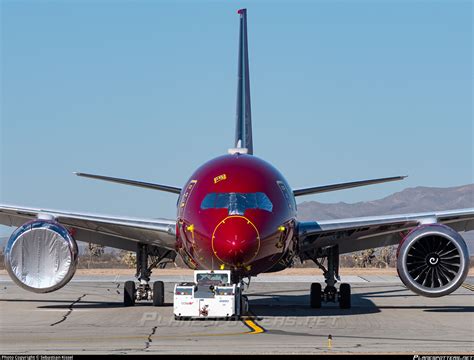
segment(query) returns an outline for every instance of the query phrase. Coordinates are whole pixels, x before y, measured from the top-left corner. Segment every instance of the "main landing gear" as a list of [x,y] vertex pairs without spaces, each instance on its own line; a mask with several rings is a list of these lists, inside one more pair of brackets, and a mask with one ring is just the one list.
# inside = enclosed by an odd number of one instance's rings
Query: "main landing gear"
[[[317,254],[323,256],[312,257],[313,260],[323,272],[325,279],[326,286],[323,291],[320,283],[312,283],[310,293],[310,306],[313,308],[321,308],[322,302],[328,303],[329,302],[339,302],[339,307],[342,309],[347,309],[351,308],[351,289],[349,284],[345,283],[341,283],[338,291],[335,286],[336,282],[340,280],[339,273],[339,256],[338,247],[334,246],[326,250],[325,254]],[[327,268],[323,266],[322,262],[318,258],[321,257],[327,257]]]
[[[150,277],[153,269],[157,267],[163,268],[166,266],[166,262],[161,262],[167,258],[172,259],[172,252],[168,251],[161,253],[159,249],[143,244],[138,244],[136,260],[137,258],[137,269],[136,276],[139,282],[131,281],[125,282],[124,291],[124,306],[134,306],[137,301],[152,301],[153,306],[164,306],[164,285],[163,281],[157,281],[150,284]],[[153,259],[152,263],[149,266],[148,261],[150,255]]]

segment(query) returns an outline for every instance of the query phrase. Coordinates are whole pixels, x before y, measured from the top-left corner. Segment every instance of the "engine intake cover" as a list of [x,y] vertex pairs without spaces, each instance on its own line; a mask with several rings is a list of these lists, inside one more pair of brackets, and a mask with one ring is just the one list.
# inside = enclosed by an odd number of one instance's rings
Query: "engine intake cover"
[[5,266],[11,278],[20,286],[27,290],[39,293],[44,293],[58,290],[69,282],[73,276],[77,267],[78,250],[76,242],[66,228],[54,221],[40,220],[34,220],[19,227],[11,236],[7,244],[5,252]]
[[416,228],[403,239],[398,248],[397,265],[398,273],[403,283],[414,292],[427,297],[438,297],[446,295],[457,289],[463,282],[467,275],[469,267],[469,253],[465,242],[461,235],[448,226],[437,224],[423,225]]

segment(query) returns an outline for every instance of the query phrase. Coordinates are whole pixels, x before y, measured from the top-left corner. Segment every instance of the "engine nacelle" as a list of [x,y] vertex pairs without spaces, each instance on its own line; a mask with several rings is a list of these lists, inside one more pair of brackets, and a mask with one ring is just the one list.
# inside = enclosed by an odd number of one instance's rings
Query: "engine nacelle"
[[40,220],[34,220],[19,227],[10,237],[5,250],[5,266],[12,280],[24,289],[39,293],[46,293],[60,289],[70,281],[76,270],[78,255],[78,250],[76,242],[66,228],[54,221]]
[[466,277],[469,269],[469,256],[468,249],[464,240],[459,233],[447,226],[438,224],[422,225],[414,229],[403,239],[398,248],[397,257],[397,268],[399,276],[404,284],[413,291],[421,295],[429,297],[438,297],[446,295],[454,291],[462,284]]

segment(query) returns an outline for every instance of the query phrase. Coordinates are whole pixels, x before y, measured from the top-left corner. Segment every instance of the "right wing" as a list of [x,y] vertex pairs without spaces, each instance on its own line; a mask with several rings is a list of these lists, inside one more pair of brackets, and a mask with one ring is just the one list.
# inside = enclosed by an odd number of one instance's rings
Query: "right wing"
[[20,226],[26,222],[38,218],[44,218],[53,219],[71,230],[74,234],[76,240],[100,244],[105,246],[132,251],[136,251],[138,243],[150,245],[166,250],[175,250],[176,237],[175,233],[176,221],[163,219],[148,219],[111,216],[43,209],[14,206],[0,204],[0,224],[8,226]]
[[369,217],[316,221],[299,222],[299,242],[300,252],[303,253],[317,249],[338,245],[340,254],[356,251],[398,244],[405,236],[407,232],[420,225],[427,224],[444,224],[459,232],[474,230],[474,208],[469,209],[453,210],[425,213],[418,213],[398,215],[376,216]]

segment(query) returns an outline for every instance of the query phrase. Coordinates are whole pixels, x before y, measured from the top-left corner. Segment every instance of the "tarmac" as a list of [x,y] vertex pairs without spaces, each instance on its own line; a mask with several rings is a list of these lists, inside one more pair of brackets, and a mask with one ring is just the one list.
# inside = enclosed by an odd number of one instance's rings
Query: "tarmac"
[[427,298],[419,296],[406,289],[396,276],[345,276],[341,280],[352,284],[352,309],[342,311],[337,304],[324,304],[322,309],[310,309],[309,304],[310,282],[323,282],[322,276],[268,275],[255,278],[246,292],[249,298],[251,312],[247,318],[235,321],[174,321],[172,302],[174,282],[189,280],[187,276],[164,276],[159,279],[165,281],[165,306],[156,308],[145,302],[133,307],[123,307],[123,286],[126,276],[77,276],[61,290],[46,294],[35,294],[19,288],[5,275],[0,275],[0,348],[2,354],[79,354],[98,353],[131,354],[150,353],[159,354],[229,354],[385,353],[424,354],[474,354],[474,277],[468,277],[464,286],[449,296],[438,298]]

